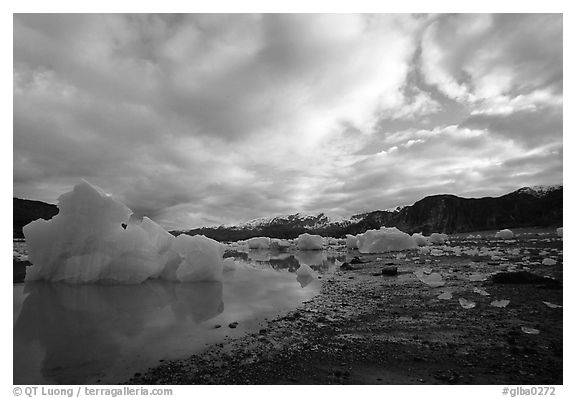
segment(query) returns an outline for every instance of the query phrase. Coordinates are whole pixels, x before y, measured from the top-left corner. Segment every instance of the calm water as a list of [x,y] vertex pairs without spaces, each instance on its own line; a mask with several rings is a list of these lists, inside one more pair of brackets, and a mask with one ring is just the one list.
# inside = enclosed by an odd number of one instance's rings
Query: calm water
[[[334,267],[335,257],[323,252],[272,253],[264,251],[252,251],[248,253],[235,253],[234,258],[261,269],[253,270],[244,268],[226,274],[223,283],[175,283],[160,281],[149,281],[140,285],[73,285],[40,282],[14,285],[14,384],[110,384],[125,381],[136,372],[142,372],[163,360],[183,358],[227,337],[237,337],[247,332],[258,330],[264,319],[292,309],[319,292],[320,283],[314,278],[297,279],[294,272],[302,262],[321,272],[330,272]],[[232,322],[239,322],[238,328],[232,329],[227,326]]]

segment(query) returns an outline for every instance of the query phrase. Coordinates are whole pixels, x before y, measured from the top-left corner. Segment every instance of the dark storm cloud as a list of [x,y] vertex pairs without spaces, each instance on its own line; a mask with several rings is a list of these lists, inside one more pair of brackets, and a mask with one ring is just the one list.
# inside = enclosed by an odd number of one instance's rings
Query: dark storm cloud
[[[562,15],[328,15],[288,14],[140,15],[18,14],[14,16],[14,195],[50,201],[84,178],[120,198],[140,216],[149,215],[170,228],[242,221],[251,218],[299,211],[336,213],[342,216],[412,202],[427,194],[449,191],[456,194],[497,192],[515,184],[557,182],[562,179]],[[501,174],[517,175],[506,180]]]

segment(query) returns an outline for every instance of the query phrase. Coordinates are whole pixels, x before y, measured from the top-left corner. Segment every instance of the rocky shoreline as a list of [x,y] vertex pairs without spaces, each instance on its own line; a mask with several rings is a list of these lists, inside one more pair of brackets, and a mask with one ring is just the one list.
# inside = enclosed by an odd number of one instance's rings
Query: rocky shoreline
[[[183,360],[163,361],[155,368],[134,375],[127,383],[132,384],[563,384],[562,240],[550,232],[525,234],[511,241],[483,239],[477,241],[453,237],[449,245],[437,248],[435,252],[360,256],[362,263],[349,265],[332,274],[322,275],[322,289],[320,294],[289,314],[267,322],[258,332],[209,347],[203,352]],[[463,254],[453,248],[490,248],[502,254],[488,256]],[[443,286],[431,287],[421,275],[441,274]],[[383,275],[382,270],[397,267],[397,275]],[[494,306],[493,302],[501,303],[510,300],[505,307]]]

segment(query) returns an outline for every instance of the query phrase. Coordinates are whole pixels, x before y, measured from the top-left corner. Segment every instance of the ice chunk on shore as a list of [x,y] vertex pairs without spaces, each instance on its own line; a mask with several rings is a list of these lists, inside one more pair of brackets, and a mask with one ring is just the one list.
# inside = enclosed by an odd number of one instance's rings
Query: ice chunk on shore
[[268,237],[253,237],[255,238],[251,238],[246,241],[248,245],[249,249],[269,249],[271,241],[272,240]]
[[76,283],[110,282],[121,283],[140,283],[149,278],[159,277],[181,281],[219,281],[222,277],[222,263],[223,247],[217,242],[202,236],[181,235],[175,238],[156,223],[145,217],[141,223],[130,222],[131,210],[98,188],[84,181],[59,198],[59,213],[49,221],[37,220],[27,225],[23,229],[28,247],[30,261],[33,265],[28,268],[25,281],[43,280]]
[[432,233],[428,239],[430,243],[435,244],[444,244],[448,237],[446,234],[440,233]]
[[322,236],[318,235],[313,235],[305,233],[298,236],[297,241],[297,248],[300,250],[322,250],[323,246],[323,240]]
[[463,309],[471,309],[476,307],[476,303],[472,301],[470,301],[464,298],[459,298],[459,303]]
[[418,279],[423,283],[433,288],[440,287],[445,285],[445,281],[443,281],[441,274],[436,272],[428,272],[424,269],[418,269],[413,272]]
[[346,237],[346,248],[349,249],[358,249],[358,241],[357,237],[353,235],[347,234]]
[[504,229],[499,231],[495,234],[496,239],[497,238],[504,239],[504,240],[511,239],[514,237],[514,233],[510,230],[508,229]]
[[421,234],[419,233],[414,233],[412,236],[412,237],[418,246],[425,246],[429,245],[429,239]]
[[448,300],[452,299],[453,296],[451,292],[447,291],[449,292],[445,292],[439,295],[437,298],[441,300]]
[[389,228],[383,227],[379,230],[370,230],[357,236],[358,240],[358,248],[361,253],[382,253],[392,251],[398,251],[408,249],[412,249],[417,247],[415,240],[409,235],[399,230],[395,227]]
[[545,258],[544,260],[543,258],[542,264],[547,266],[554,265],[558,262],[557,261],[553,259],[549,258]]
[[503,300],[495,300],[490,303],[490,305],[499,308],[505,308],[510,302],[510,300],[505,299]]

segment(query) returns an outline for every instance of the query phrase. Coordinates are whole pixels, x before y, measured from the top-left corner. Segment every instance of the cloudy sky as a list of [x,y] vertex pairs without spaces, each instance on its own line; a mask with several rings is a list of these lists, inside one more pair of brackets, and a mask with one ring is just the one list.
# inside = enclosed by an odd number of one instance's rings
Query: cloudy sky
[[147,215],[169,229],[240,222],[259,217],[298,212],[349,216],[362,212],[409,204],[429,194],[450,193],[468,197],[498,196],[524,186],[563,183],[562,111],[563,97],[562,16],[558,14],[452,15],[309,15],[305,14],[231,15],[56,15],[14,15],[13,116],[13,172],[14,196],[56,203],[58,196],[84,178],[123,201],[139,215]]

